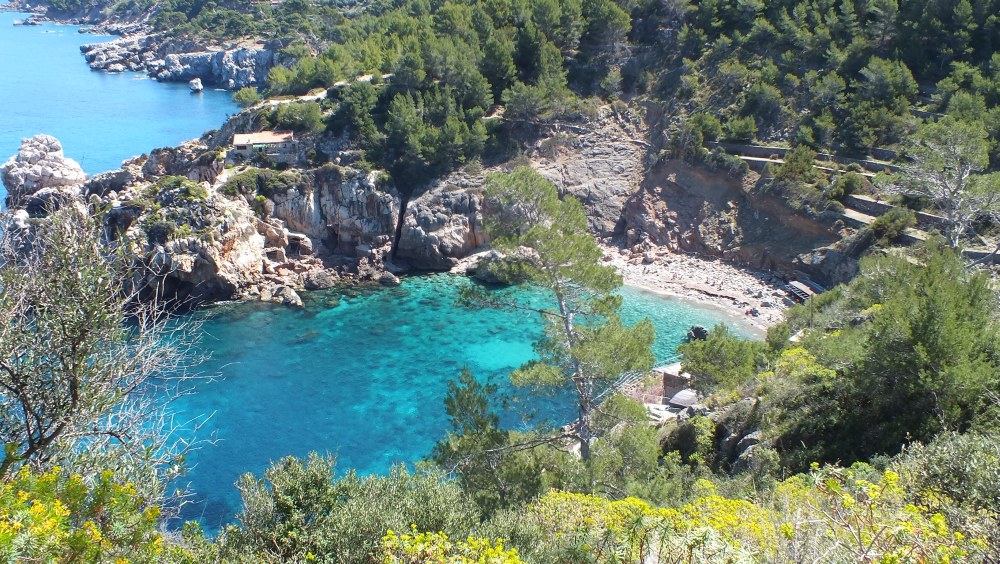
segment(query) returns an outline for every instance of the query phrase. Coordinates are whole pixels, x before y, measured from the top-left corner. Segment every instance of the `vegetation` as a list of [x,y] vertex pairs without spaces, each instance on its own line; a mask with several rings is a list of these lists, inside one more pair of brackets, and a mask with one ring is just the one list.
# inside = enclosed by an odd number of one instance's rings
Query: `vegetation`
[[4,456],[0,466],[0,479],[9,480],[24,466],[43,471],[61,467],[89,476],[111,471],[117,480],[141,484],[143,497],[151,504],[166,497],[167,483],[182,470],[182,461],[191,446],[163,413],[164,403],[176,395],[191,363],[196,361],[186,324],[172,326],[153,296],[140,300],[139,291],[129,284],[134,271],[127,254],[103,248],[99,223],[82,213],[68,208],[38,226],[32,238],[22,240],[20,230],[5,230],[0,281],[0,369],[0,436],[4,444]]
[[945,224],[944,233],[949,244],[955,249],[976,220],[987,218],[992,219],[1000,218],[1000,173],[982,174],[989,166],[989,135],[980,123],[968,123],[948,118],[922,126],[913,137],[908,150],[913,161],[898,174],[885,179],[884,187],[901,194],[926,199],[943,213]]
[[[905,256],[889,252],[866,257],[856,278],[793,308],[763,342],[742,341],[721,327],[679,349],[704,404],[656,430],[642,405],[609,392],[622,376],[651,367],[652,325],[626,327],[617,316],[619,276],[603,262],[581,205],[526,167],[488,177],[482,202],[493,245],[508,257],[494,266],[501,277],[533,283],[549,300],[523,301],[506,292],[468,294],[468,303],[537,312],[546,326],[535,360],[512,373],[514,383],[572,402],[577,421],[503,427],[495,388],[463,370],[444,400],[452,428],[416,468],[396,467],[385,477],[338,473],[332,457],[279,460],[261,476],[241,477],[242,512],[212,541],[191,524],[178,536],[157,532],[159,514],[171,509],[165,485],[182,470],[187,443],[175,441],[150,388],[183,374],[184,342],[162,332],[167,319],[136,298],[134,264],[106,245],[100,227],[65,210],[34,226],[34,238],[8,241],[0,274],[0,427],[5,448],[0,470],[0,553],[9,560],[98,561],[126,558],[142,561],[516,562],[751,561],[952,562],[1000,559],[1000,338],[997,289],[986,272],[969,269],[955,249],[1000,214],[997,142],[1000,138],[1000,4],[995,0],[779,0],[637,0],[404,0],[353,6],[290,0],[276,6],[168,0],[159,4],[153,26],[193,38],[277,37],[287,40],[263,93],[294,96],[322,87],[327,98],[258,108],[258,123],[318,135],[346,135],[373,165],[387,170],[405,197],[429,180],[480,158],[504,160],[511,146],[555,123],[588,117],[597,103],[640,96],[669,110],[651,139],[655,150],[740,175],[747,163],[706,146],[716,141],[781,143],[791,147],[757,187],[810,214],[840,209],[843,197],[872,189],[859,171],[827,173],[814,167],[819,152],[864,156],[881,147],[898,151],[901,174],[879,176],[877,186],[934,208],[944,217],[943,235]],[[151,211],[144,225],[150,244],[191,233],[212,200],[202,184],[167,176],[140,194]],[[264,216],[269,198],[306,182],[298,172],[250,168],[229,178],[221,194],[246,199]],[[890,243],[916,222],[914,213],[900,208],[877,219],[863,237]],[[53,8],[68,12],[89,7],[88,0],[51,0]],[[248,107],[260,98],[252,88],[233,97]],[[147,0],[128,0],[114,9],[143,11]]]
[[515,385],[557,389],[570,383],[575,393],[578,415],[573,432],[585,461],[589,459],[591,441],[596,437],[593,420],[602,390],[626,372],[649,370],[654,362],[651,350],[654,335],[651,322],[647,319],[630,328],[623,325],[617,314],[622,299],[612,292],[621,285],[620,277],[611,266],[601,264],[602,253],[587,229],[587,218],[579,201],[570,196],[559,199],[555,186],[529,167],[519,167],[508,175],[495,175],[488,178],[484,200],[487,228],[493,238],[493,247],[505,253],[525,248],[529,254],[525,259],[503,263],[505,277],[531,281],[551,292],[556,306],[542,309],[496,296],[479,296],[477,303],[537,311],[545,324],[545,337],[534,345],[539,358],[514,372],[511,377]]

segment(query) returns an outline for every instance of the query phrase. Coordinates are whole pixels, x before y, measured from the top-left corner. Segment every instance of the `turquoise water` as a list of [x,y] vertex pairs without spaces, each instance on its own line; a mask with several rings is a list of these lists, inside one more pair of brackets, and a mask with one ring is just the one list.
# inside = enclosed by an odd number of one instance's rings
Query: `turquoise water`
[[0,100],[3,104],[3,115],[0,121],[0,163],[17,152],[22,138],[41,133],[53,135],[61,141],[67,156],[78,161],[87,173],[92,174],[118,168],[122,161],[155,148],[173,145],[200,136],[204,131],[219,127],[228,115],[239,111],[226,91],[206,91],[199,95],[191,94],[186,84],[159,83],[139,73],[108,74],[90,70],[79,50],[79,45],[112,38],[78,33],[76,26],[12,26],[13,20],[25,18],[23,14],[0,12]]
[[[215,412],[203,432],[215,432],[220,442],[197,451],[190,460],[195,466],[189,477],[197,501],[185,508],[184,519],[199,519],[210,531],[230,520],[239,509],[240,500],[233,482],[245,471],[260,475],[270,462],[286,455],[304,456],[311,451],[338,453],[341,469],[354,468],[363,473],[385,472],[394,462],[413,462],[425,456],[449,426],[442,406],[448,383],[467,365],[479,379],[504,383],[509,372],[534,356],[531,344],[540,334],[540,322],[535,314],[490,310],[473,310],[454,306],[466,278],[447,275],[406,278],[400,288],[361,291],[352,297],[338,292],[306,294],[307,308],[299,310],[257,303],[236,304],[215,308],[205,326],[203,347],[214,355],[203,370],[220,375],[219,380],[198,384],[197,393],[184,398],[176,407],[189,416]],[[649,315],[657,328],[656,355],[661,359],[671,356],[692,324],[713,325],[728,319],[720,312],[626,288],[623,319],[631,323]],[[561,424],[574,418],[558,399],[521,398],[522,407],[534,409]],[[519,420],[509,411],[504,423],[514,426]],[[746,328],[733,327],[748,336]]]

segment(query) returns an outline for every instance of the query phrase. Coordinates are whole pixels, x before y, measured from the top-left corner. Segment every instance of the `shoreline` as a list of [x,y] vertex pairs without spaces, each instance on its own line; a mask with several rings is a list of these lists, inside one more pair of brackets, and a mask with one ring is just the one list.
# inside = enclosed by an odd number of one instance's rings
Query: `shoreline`
[[[737,323],[743,324],[763,336],[768,328],[784,320],[783,313],[791,304],[781,286],[783,282],[773,275],[741,268],[719,259],[714,259],[673,252],[663,247],[639,255],[629,250],[603,244],[604,263],[613,265],[621,275],[625,285],[657,294],[719,309]],[[758,315],[747,314],[755,308]]]

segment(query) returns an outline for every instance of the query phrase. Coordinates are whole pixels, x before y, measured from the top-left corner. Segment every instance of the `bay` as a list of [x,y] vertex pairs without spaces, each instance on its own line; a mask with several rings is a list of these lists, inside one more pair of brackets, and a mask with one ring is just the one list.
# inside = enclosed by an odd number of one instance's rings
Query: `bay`
[[[574,419],[571,397],[539,398],[516,392],[509,384],[508,373],[535,356],[531,345],[541,334],[541,323],[536,313],[471,309],[454,304],[468,278],[444,274],[406,278],[399,288],[304,293],[306,308],[296,309],[260,303],[231,304],[212,309],[204,323],[202,348],[214,356],[201,369],[218,379],[198,384],[196,393],[182,398],[175,406],[179,420],[214,413],[202,430],[203,438],[213,433],[218,441],[195,452],[189,460],[194,466],[187,478],[195,500],[184,508],[182,519],[196,519],[212,533],[238,513],[241,501],[234,483],[244,471],[260,476],[269,463],[288,455],[305,456],[312,451],[337,454],[340,470],[355,469],[361,474],[384,473],[395,463],[413,463],[424,457],[449,428],[443,402],[449,383],[467,366],[480,381],[493,381],[514,398],[513,407],[504,412],[504,425],[521,426],[520,412],[533,412],[542,420],[561,425]],[[754,337],[755,333],[724,312],[626,287],[623,291],[622,321],[632,324],[648,315],[658,331],[654,353],[660,362],[671,356],[692,325],[725,323],[741,336]]]
[[[176,145],[222,125],[227,116],[239,111],[228,92],[211,90],[193,95],[185,83],[159,83],[143,74],[130,72],[111,74],[90,70],[79,50],[81,44],[114,39],[110,37],[78,33],[78,27],[46,23],[40,26],[13,26],[12,22],[27,15],[0,11],[0,97],[5,111],[0,124],[0,164],[18,151],[21,139],[42,133],[53,135],[61,141],[66,156],[79,162],[88,175],[118,168],[123,161],[159,147]],[[6,193],[0,185],[0,199]]]

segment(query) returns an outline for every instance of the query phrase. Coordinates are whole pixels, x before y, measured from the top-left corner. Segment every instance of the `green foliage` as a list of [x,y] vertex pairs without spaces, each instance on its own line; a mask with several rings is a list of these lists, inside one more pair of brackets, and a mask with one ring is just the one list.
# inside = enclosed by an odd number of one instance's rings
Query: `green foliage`
[[492,409],[490,403],[497,387],[490,385],[483,385],[476,381],[471,372],[466,369],[461,374],[458,381],[449,382],[449,391],[444,403],[453,429],[433,448],[432,461],[455,474],[459,483],[485,515],[491,515],[499,509],[526,502],[543,492],[543,483],[539,475],[540,467],[529,453],[518,452],[511,448],[512,443],[531,440],[526,436],[515,434],[499,428],[499,418]]
[[982,174],[989,166],[990,143],[982,122],[963,122],[949,117],[920,127],[913,137],[908,149],[912,161],[906,164],[900,173],[893,175],[880,175],[879,182],[887,191],[929,200],[945,218],[945,235],[950,246],[956,249],[974,221],[981,216],[997,217],[1000,213],[1000,173]]
[[257,88],[248,86],[240,89],[233,93],[232,98],[235,103],[240,106],[245,108],[255,105],[261,101],[261,95]]
[[899,239],[907,229],[913,227],[916,223],[916,216],[913,211],[905,208],[895,207],[888,212],[876,218],[872,223],[870,227],[881,243],[886,245]]
[[234,198],[241,195],[251,198],[259,195],[269,198],[277,194],[282,194],[303,182],[301,176],[297,171],[286,171],[278,172],[267,169],[249,168],[230,177],[224,185],[220,188],[220,192],[227,197]]
[[751,381],[756,373],[757,356],[763,352],[762,343],[742,339],[730,333],[726,326],[721,324],[714,327],[706,340],[692,340],[679,346],[678,351],[683,357],[683,369],[692,375],[692,387],[706,395],[718,389],[736,389]]
[[103,247],[104,225],[70,205],[37,223],[28,242],[15,230],[5,232],[0,247],[4,263],[0,270],[0,385],[5,390],[0,399],[0,438],[4,445],[0,479],[8,481],[21,465],[45,472],[61,465],[92,478],[100,471],[112,470],[118,479],[129,481],[142,488],[141,495],[152,502],[163,497],[166,483],[181,472],[190,437],[174,434],[175,428],[158,416],[173,396],[181,378],[198,357],[191,353],[190,327],[182,322],[166,328],[169,318],[156,306],[140,302],[136,281],[135,256]]
[[743,143],[748,143],[753,141],[757,133],[757,124],[753,117],[747,117],[730,119],[724,124],[723,128],[726,140]]
[[[587,230],[587,219],[580,201],[568,196],[560,200],[554,186],[530,167],[519,167],[509,174],[494,174],[487,178],[484,205],[487,228],[494,239],[493,246],[504,253],[524,247],[532,254],[528,260],[508,263],[507,268],[517,271],[506,279],[524,278],[551,292],[555,305],[549,308],[530,308],[541,314],[545,327],[545,336],[534,345],[540,359],[527,363],[510,376],[515,384],[551,388],[572,384],[576,391],[579,416],[577,431],[584,460],[589,458],[590,440],[594,437],[593,418],[599,388],[610,384],[624,372],[649,369],[652,365],[653,327],[648,319],[626,328],[616,313],[621,299],[612,293],[622,282],[612,267],[602,264],[602,252]],[[511,295],[479,296],[479,303],[501,307],[524,307]]]
[[154,185],[154,189],[157,194],[160,201],[167,202],[178,200],[182,202],[196,202],[204,200],[208,198],[208,191],[203,185],[199,183],[180,176],[165,176]]
[[296,102],[278,105],[271,113],[269,120],[276,128],[316,134],[324,131],[326,127],[319,102],[309,102]]
[[478,519],[477,513],[455,484],[447,482],[439,474],[413,474],[400,467],[394,468],[388,476],[357,477],[352,471],[337,479],[334,475],[334,459],[313,454],[305,461],[289,457],[274,463],[260,479],[246,474],[237,482],[243,499],[243,509],[237,517],[240,524],[225,527],[219,542],[223,560],[305,561],[318,557],[331,562],[367,562],[387,532],[409,530],[412,525],[418,530],[435,531],[464,536]]
[[810,183],[815,181],[816,175],[814,167],[814,163],[816,156],[816,152],[800,144],[785,154],[784,160],[784,164],[774,168],[774,178],[778,180],[789,182],[799,182]]
[[158,507],[146,507],[133,484],[117,484],[111,472],[99,472],[89,484],[81,475],[65,475],[58,467],[39,475],[24,468],[0,484],[0,555],[6,562],[67,562],[154,561],[164,552],[164,540],[157,529]]
[[846,288],[789,314],[794,329],[809,323],[826,328],[813,331],[802,343],[816,355],[805,366],[791,371],[767,386],[776,440],[785,462],[794,468],[802,468],[812,461],[863,461],[876,454],[896,454],[907,440],[929,441],[942,431],[967,428],[993,416],[988,398],[1000,392],[1000,372],[996,320],[992,313],[997,298],[984,273],[967,273],[959,256],[932,243],[924,251],[917,265],[895,255],[862,260],[862,274]]
[[849,195],[857,193],[861,193],[864,188],[869,185],[865,177],[857,172],[852,171],[839,176],[827,192],[827,197],[834,200],[840,200]]

